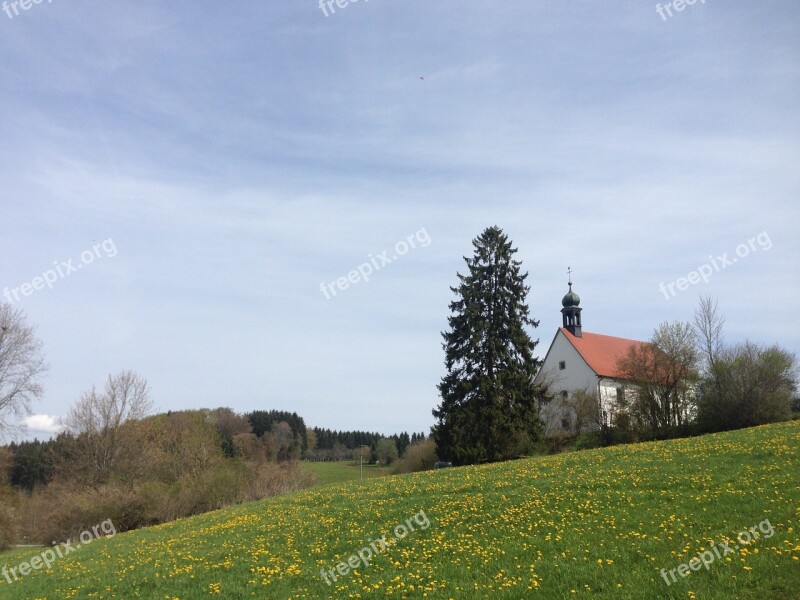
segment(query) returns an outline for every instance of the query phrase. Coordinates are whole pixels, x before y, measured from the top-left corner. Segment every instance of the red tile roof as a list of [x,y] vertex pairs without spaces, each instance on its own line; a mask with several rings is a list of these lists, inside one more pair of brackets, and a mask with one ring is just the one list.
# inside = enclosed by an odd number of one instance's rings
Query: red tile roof
[[574,336],[566,329],[561,327],[562,332],[597,375],[604,377],[622,378],[617,369],[617,361],[628,352],[631,347],[644,346],[645,342],[616,337],[584,332],[580,338]]

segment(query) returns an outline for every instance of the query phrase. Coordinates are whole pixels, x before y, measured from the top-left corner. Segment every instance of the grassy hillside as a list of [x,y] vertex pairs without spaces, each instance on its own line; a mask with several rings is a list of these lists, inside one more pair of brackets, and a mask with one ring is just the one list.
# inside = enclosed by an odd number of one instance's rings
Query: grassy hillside
[[[621,447],[490,465],[331,485],[94,542],[55,562],[49,571],[37,571],[10,585],[0,578],[0,597],[13,599],[112,598],[194,599],[218,595],[225,598],[489,598],[736,598],[741,599],[800,598],[800,421],[700,438]],[[716,545],[721,557],[668,585],[659,571],[674,569],[712,547]],[[330,569],[360,551],[369,564],[333,581]],[[12,566],[35,555],[30,549],[0,556],[0,563]],[[733,550],[755,532],[760,538]],[[392,544],[385,548],[376,540],[384,534]],[[320,570],[326,568],[331,587],[324,582]],[[381,550],[369,558],[363,548]],[[753,527],[753,531],[737,540],[737,535]]]
[[[326,485],[332,483],[341,483],[351,481],[360,481],[361,477],[361,469],[359,464],[348,461],[325,461],[321,462],[300,462],[301,468],[315,475],[317,485]],[[371,478],[384,476],[390,474],[390,468],[380,467],[372,465],[363,465],[363,476],[364,480]]]

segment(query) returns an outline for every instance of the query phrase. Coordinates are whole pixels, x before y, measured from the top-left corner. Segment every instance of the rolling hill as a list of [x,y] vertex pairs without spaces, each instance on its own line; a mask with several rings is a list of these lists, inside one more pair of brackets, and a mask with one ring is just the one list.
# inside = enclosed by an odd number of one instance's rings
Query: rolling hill
[[[677,598],[800,599],[800,421],[696,438],[616,447],[494,464],[334,484],[91,542],[23,577],[18,568],[43,550],[30,548],[0,555],[12,583],[0,576],[0,598],[59,600],[63,598],[136,598],[184,600],[213,597],[296,599],[385,597],[442,599],[525,598]],[[16,567],[17,582],[8,572]]]

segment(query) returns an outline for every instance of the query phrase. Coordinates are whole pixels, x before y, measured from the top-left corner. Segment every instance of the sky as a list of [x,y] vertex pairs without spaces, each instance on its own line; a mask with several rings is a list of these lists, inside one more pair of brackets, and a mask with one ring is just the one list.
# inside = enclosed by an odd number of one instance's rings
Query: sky
[[275,409],[298,412],[309,426],[382,432],[429,431],[445,366],[441,343],[453,287],[476,238],[487,227],[499,225],[514,243],[530,286],[528,302],[539,327],[530,331],[542,359],[557,329],[570,266],[586,331],[646,340],[662,321],[690,320],[701,293],[718,299],[729,343],[749,340],[800,351],[798,276],[800,165],[800,5],[794,0],[700,0],[682,8],[641,0],[495,3],[442,0],[345,0],[321,8],[316,0],[130,2],[49,0],[34,4],[3,3],[0,18],[0,282],[4,300],[23,310],[41,341],[49,369],[27,435],[45,437],[83,391],[126,368],[148,379],[158,411],[228,406],[239,412]]

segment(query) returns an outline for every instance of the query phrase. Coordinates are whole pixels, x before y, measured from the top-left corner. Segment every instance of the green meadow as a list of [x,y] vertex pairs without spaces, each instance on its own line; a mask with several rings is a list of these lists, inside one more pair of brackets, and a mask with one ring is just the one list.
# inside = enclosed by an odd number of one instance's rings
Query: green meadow
[[[300,463],[300,467],[306,471],[312,473],[315,477],[316,485],[325,485],[333,483],[341,483],[351,481],[360,481],[362,476],[362,467],[357,463],[353,463],[349,461],[321,461],[315,462],[305,461]],[[387,475],[391,472],[389,468],[365,464],[363,467],[363,476],[364,480]]]
[[[12,583],[0,577],[0,599],[133,598],[186,600],[212,597],[289,599],[350,598],[508,599],[531,598],[621,598],[640,599],[735,598],[741,600],[800,599],[800,421],[708,436],[569,453],[483,466],[334,483],[292,494],[95,541]],[[0,566],[13,567],[39,553],[30,548],[0,555]],[[717,547],[713,561],[682,576],[676,568]],[[662,573],[676,570],[676,582],[667,583]]]

